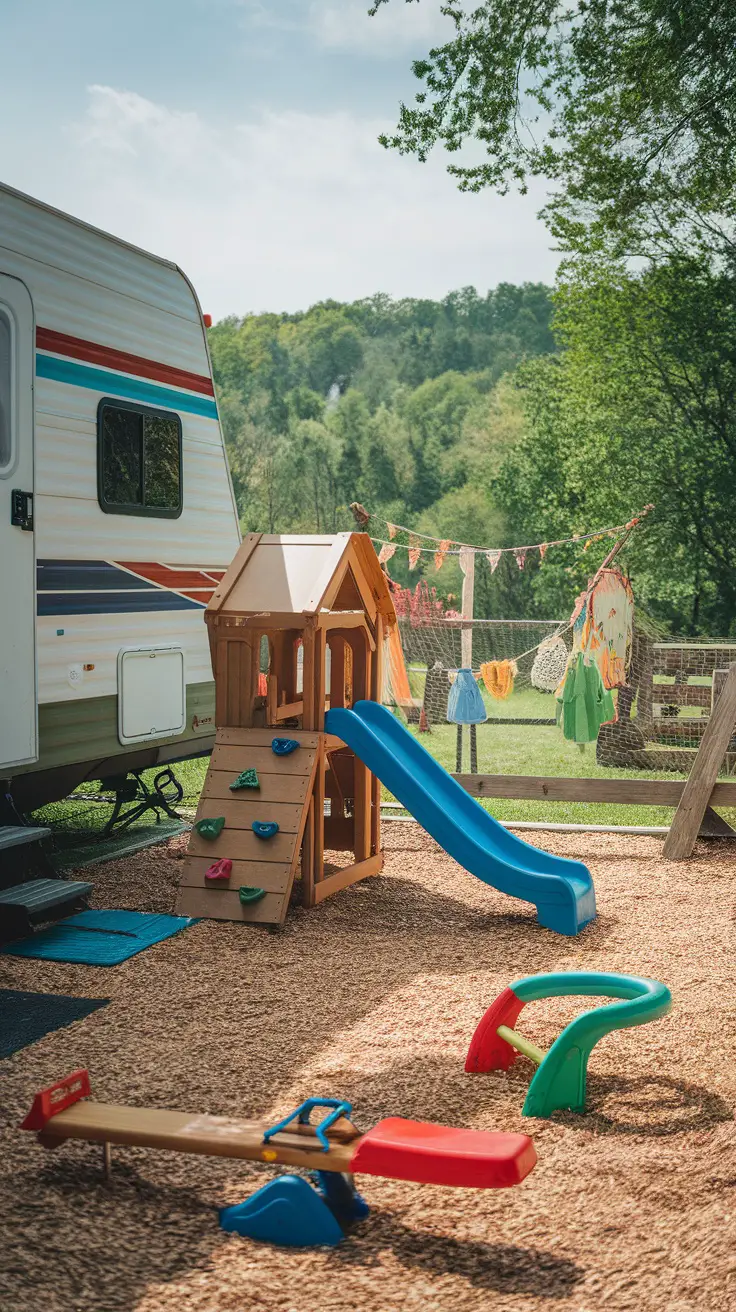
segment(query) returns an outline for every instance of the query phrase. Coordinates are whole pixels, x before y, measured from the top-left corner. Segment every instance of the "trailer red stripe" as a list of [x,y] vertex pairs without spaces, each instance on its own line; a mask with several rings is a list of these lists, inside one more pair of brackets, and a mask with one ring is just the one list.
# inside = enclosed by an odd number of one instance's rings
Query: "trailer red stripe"
[[204,570],[171,567],[157,562],[141,562],[117,561],[116,564],[153,584],[177,590],[205,590],[211,593],[219,580],[211,576]]
[[130,353],[38,326],[36,330],[36,342],[37,348],[163,383],[208,395],[215,396],[211,378]]

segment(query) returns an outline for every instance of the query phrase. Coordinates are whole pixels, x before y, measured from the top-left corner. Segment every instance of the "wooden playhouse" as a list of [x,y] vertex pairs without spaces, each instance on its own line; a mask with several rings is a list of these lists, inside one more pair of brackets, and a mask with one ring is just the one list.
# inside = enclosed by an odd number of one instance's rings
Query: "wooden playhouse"
[[[216,684],[216,740],[195,821],[225,821],[214,840],[193,829],[175,907],[179,914],[278,925],[284,922],[298,870],[303,904],[309,907],[362,878],[379,873],[384,862],[380,842],[380,783],[340,740],[324,732],[325,709],[381,698],[384,638],[397,622],[388,586],[369,537],[355,532],[330,536],[247,535],[205,612]],[[229,879],[215,881],[206,874],[221,859],[232,863]],[[280,756],[273,748],[286,738],[300,746]],[[250,785],[230,787],[244,772],[252,772]],[[257,828],[279,826],[266,840],[253,831]]]

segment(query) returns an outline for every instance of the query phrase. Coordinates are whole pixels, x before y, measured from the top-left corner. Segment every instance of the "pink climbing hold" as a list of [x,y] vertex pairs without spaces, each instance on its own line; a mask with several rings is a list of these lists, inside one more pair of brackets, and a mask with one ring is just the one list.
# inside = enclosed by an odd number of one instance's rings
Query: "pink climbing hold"
[[232,861],[229,859],[220,859],[212,864],[205,873],[205,879],[212,882],[225,881],[229,880],[232,872]]

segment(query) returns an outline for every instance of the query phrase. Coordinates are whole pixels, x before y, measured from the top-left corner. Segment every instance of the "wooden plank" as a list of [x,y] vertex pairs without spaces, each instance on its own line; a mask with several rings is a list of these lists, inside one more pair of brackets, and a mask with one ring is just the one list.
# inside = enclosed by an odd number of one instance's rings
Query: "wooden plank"
[[[685,740],[692,741],[701,740],[705,732],[710,717],[701,715],[674,718],[656,717],[650,722],[647,728],[647,738],[651,741],[661,741],[665,743],[671,740]],[[631,723],[637,724],[636,720]]]
[[218,635],[215,650],[215,663],[214,667],[215,683],[215,721],[218,726],[226,723],[228,718],[228,646],[220,640]]
[[309,803],[302,837],[301,858],[302,902],[305,907],[311,907],[315,905],[314,833],[314,799],[312,794]]
[[226,827],[215,840],[207,840],[193,830],[190,836],[188,851],[189,855],[205,857],[209,863],[224,858],[253,861],[263,864],[292,862],[296,838],[296,833],[278,833],[270,839],[260,839],[249,829],[238,829]]
[[301,804],[305,800],[309,785],[309,776],[277,775],[258,771],[260,789],[231,791],[230,786],[239,771],[231,770],[214,770],[210,769],[207,774],[202,792],[202,798],[234,799],[240,793],[249,792],[250,798],[263,804],[276,803],[288,803]]
[[384,861],[383,852],[379,852],[358,863],[348,866],[341,870],[322,879],[315,887],[315,903],[319,904],[334,893],[339,891],[365,878],[379,874],[383,867]]
[[241,657],[244,643],[227,644],[226,709],[226,723],[232,725],[241,725],[240,713],[241,693]]
[[296,718],[303,715],[304,704],[302,699],[289,703],[285,703],[275,708],[273,715],[269,715],[269,720],[279,722],[287,719]]
[[234,860],[232,872],[229,883],[213,885],[205,881],[205,872],[213,862],[210,858],[192,854],[185,857],[183,873],[180,882],[181,887],[199,888],[216,898],[222,892],[238,892],[239,886],[263,887],[270,893],[284,893],[289,885],[291,863],[265,863],[257,861]]
[[324,849],[324,830],[325,774],[326,763],[324,750],[320,749],[316,766],[313,793],[314,839],[313,864],[315,885],[323,878]]
[[[319,734],[313,733],[306,733],[302,730],[290,730],[286,736],[273,728],[244,728],[225,726],[218,729],[216,735],[216,744],[245,747],[264,747],[270,749],[274,737],[287,736],[300,742],[302,748],[314,750],[318,747],[320,740]],[[279,761],[284,758],[274,757],[275,761]]]
[[81,1101],[48,1120],[43,1131],[44,1139],[53,1142],[76,1139],[94,1142],[139,1146],[202,1155],[270,1162],[313,1170],[325,1169],[347,1173],[360,1136],[333,1140],[325,1153],[314,1137],[288,1132],[275,1136],[264,1145],[263,1137],[269,1123],[242,1118]]
[[301,749],[287,756],[277,756],[270,748],[260,747],[220,745],[216,744],[212,752],[211,767],[215,770],[232,770],[236,776],[247,768],[255,768],[260,778],[261,773],[294,776],[303,776],[311,774],[316,754],[314,750]]
[[680,801],[664,846],[664,859],[681,860],[690,856],[723,761],[736,723],[736,664],[732,664],[721,693],[716,703],[690,774],[685,784]]
[[332,851],[352,851],[354,843],[354,824],[353,817],[342,815],[325,816],[325,848]]
[[[455,774],[456,779],[472,796],[516,800],[566,801],[677,807],[684,788],[684,781],[676,780],[572,778],[480,774],[476,776]],[[736,807],[736,783],[716,782],[709,802],[714,806]]]
[[603,802],[638,805],[678,806],[684,784],[680,781],[610,778],[566,778],[517,775],[455,774],[455,778],[472,796],[484,798],[528,799],[547,801]]
[[[268,894],[257,903],[242,905],[236,888],[225,890],[213,890],[180,884],[176,906],[176,914],[214,919],[256,924],[283,924],[288,908],[288,898],[284,892]],[[253,886],[258,886],[251,877],[242,881]]]
[[330,700],[331,707],[345,707],[346,682],[346,668],[345,659],[346,646],[344,634],[328,635],[328,643],[331,655]]
[[712,685],[662,683],[655,681],[652,687],[652,700],[655,705],[670,705],[707,708],[710,710],[712,701]]
[[197,820],[224,816],[226,823],[225,833],[235,830],[250,830],[253,822],[276,822],[283,834],[295,834],[299,830],[303,806],[298,803],[268,802],[259,799],[257,790],[233,793],[228,788],[226,797],[201,796],[197,811]]
[[262,533],[250,533],[243,540],[238,551],[208,603],[206,610],[211,616],[219,613],[228,595],[243,572],[262,537]]

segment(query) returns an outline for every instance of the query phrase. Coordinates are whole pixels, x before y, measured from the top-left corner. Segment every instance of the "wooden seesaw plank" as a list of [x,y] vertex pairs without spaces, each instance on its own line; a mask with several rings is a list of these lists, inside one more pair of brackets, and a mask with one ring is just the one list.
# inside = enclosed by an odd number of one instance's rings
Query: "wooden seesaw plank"
[[106,1144],[134,1145],[197,1154],[236,1158],[346,1174],[361,1173],[422,1183],[481,1188],[508,1187],[519,1183],[536,1164],[535,1148],[529,1136],[468,1130],[390,1117],[361,1135],[344,1115],[327,1131],[328,1149],[321,1146],[314,1126],[299,1123],[273,1133],[267,1122],[87,1101],[90,1089],[88,1071],[79,1070],[38,1094],[21,1128],[36,1131],[43,1146],[53,1148],[66,1139],[79,1139]]

